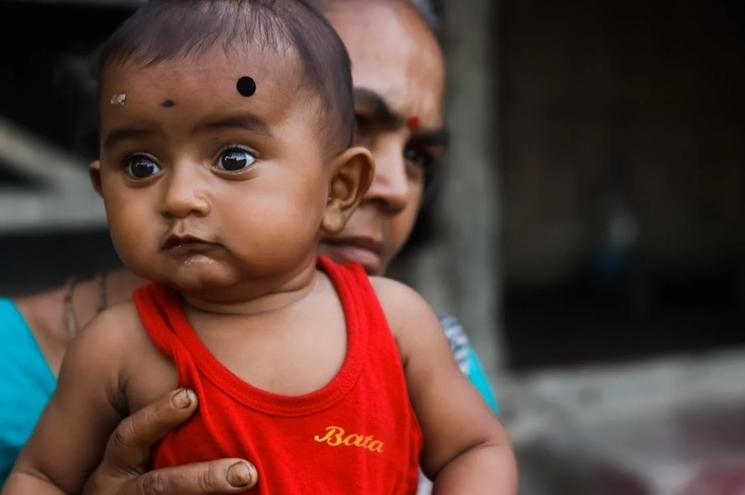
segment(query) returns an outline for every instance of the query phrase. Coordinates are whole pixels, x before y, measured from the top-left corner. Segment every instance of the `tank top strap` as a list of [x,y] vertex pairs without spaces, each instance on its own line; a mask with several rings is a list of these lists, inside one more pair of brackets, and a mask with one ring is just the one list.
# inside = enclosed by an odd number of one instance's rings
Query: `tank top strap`
[[179,323],[174,320],[172,315],[180,310],[180,302],[176,293],[164,286],[155,283],[151,283],[135,290],[133,294],[133,301],[137,310],[144,328],[154,345],[166,356],[172,359],[178,368],[179,387],[193,386],[193,379],[196,369],[193,361],[189,353],[179,338],[177,326]]
[[347,314],[348,319],[354,318],[354,321],[348,321],[348,324],[362,325],[366,328],[365,337],[365,348],[378,348],[382,343],[391,341],[392,337],[387,320],[376,293],[363,267],[359,263],[350,262],[343,265],[338,264],[326,257],[320,256],[317,263],[329,277],[335,286],[340,297],[351,314]]

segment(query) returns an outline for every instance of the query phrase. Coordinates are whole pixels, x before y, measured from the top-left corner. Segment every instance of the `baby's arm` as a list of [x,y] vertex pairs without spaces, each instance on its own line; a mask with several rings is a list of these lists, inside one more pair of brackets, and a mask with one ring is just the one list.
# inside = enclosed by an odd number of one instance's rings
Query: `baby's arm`
[[397,342],[404,366],[410,398],[424,435],[424,448],[421,459],[422,468],[434,483],[434,493],[453,493],[514,495],[517,491],[517,476],[515,458],[506,432],[494,414],[460,371],[451,353],[436,316],[422,297],[408,287],[390,280],[374,278],[372,280]]
[[103,313],[91,323],[69,347],[62,365],[57,389],[46,408],[29,441],[23,449],[3,490],[3,495],[80,493],[87,477],[100,460],[108,437],[122,416],[121,409],[119,387],[125,344],[123,328],[130,319],[122,316],[122,307],[117,307]]

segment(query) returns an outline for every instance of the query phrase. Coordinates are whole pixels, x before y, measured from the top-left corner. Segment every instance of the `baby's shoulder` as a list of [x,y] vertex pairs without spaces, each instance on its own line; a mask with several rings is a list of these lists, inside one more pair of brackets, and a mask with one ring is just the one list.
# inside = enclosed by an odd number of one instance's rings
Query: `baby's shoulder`
[[376,276],[369,277],[372,286],[384,311],[389,318],[397,318],[402,317],[406,318],[419,314],[434,315],[433,311],[425,299],[417,291],[403,283],[388,278]]
[[441,333],[437,316],[427,301],[416,291],[403,283],[383,277],[369,277],[392,332],[399,342],[400,346],[405,344],[408,334],[415,333],[417,338],[427,338],[427,329]]
[[98,313],[79,333],[73,342],[74,346],[83,348],[95,352],[110,352],[118,355],[130,349],[135,341],[142,338],[143,332],[139,331],[142,327],[135,305],[130,301],[126,301],[111,306]]
[[124,410],[135,410],[149,403],[176,386],[178,377],[171,361],[158,351],[142,325],[137,309],[133,302],[127,301],[112,306],[99,313],[80,333],[74,341],[68,354],[73,363],[69,366],[84,367],[109,377],[108,382],[118,404],[123,404]]
[[81,335],[88,333],[102,333],[113,337],[126,335],[133,326],[139,326],[140,322],[137,310],[132,301],[125,301],[113,305],[106,308],[97,314],[81,331]]

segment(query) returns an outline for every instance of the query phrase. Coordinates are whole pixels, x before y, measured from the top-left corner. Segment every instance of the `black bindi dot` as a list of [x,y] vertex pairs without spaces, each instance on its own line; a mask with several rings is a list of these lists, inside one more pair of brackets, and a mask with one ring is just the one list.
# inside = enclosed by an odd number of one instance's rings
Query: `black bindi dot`
[[175,106],[175,102],[173,100],[167,99],[169,100],[166,100],[161,103],[161,106],[166,108],[170,108]]
[[256,89],[256,83],[250,76],[244,76],[239,78],[237,82],[236,87],[238,91],[242,96],[249,97],[255,93]]

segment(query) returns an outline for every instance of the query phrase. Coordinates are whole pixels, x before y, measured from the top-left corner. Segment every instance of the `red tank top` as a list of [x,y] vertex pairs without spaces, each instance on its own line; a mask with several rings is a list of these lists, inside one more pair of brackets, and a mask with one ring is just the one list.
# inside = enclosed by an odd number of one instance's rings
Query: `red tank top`
[[180,386],[194,389],[200,400],[199,410],[185,425],[165,437],[153,453],[154,468],[229,457],[245,458],[254,463],[259,471],[259,483],[247,493],[272,494],[407,494],[416,492],[422,436],[409,401],[400,356],[382,309],[363,269],[358,265],[341,266],[321,257],[318,265],[332,281],[343,307],[347,329],[347,351],[342,367],[333,379],[321,389],[301,396],[283,396],[254,387],[225,368],[207,349],[187,321],[177,293],[162,286],[151,284],[134,292],[134,301],[145,329],[156,346],[177,365]]

